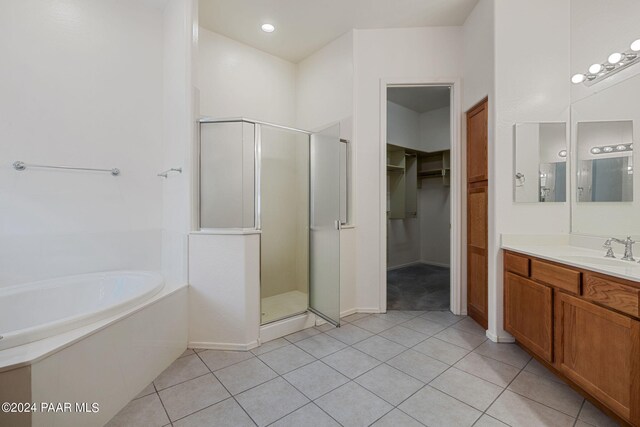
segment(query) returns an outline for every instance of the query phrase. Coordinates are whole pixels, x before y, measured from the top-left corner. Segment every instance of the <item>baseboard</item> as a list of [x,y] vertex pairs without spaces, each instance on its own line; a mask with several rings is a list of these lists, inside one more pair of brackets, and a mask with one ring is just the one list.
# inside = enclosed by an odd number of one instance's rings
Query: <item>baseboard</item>
[[434,262],[422,260],[419,263],[427,265],[445,268],[450,268],[450,264],[447,264]]
[[359,308],[355,309],[354,313],[365,313],[372,314],[383,313],[378,306],[374,308]]
[[494,334],[487,330],[486,333],[487,338],[488,338],[492,341],[498,343],[513,343],[516,341],[515,340],[512,336],[508,335],[500,335]]
[[423,262],[419,260],[417,260],[412,262],[411,262],[395,266],[391,267],[387,267],[387,271],[390,271],[402,268],[407,267],[418,264],[420,264]]
[[259,340],[261,345],[265,343],[290,334],[312,327],[316,324],[316,315],[310,312],[268,324],[260,327],[260,336]]
[[219,350],[244,351],[248,351],[259,346],[258,341],[254,341],[247,344],[227,343],[205,342],[192,342],[194,341],[188,343],[188,348]]

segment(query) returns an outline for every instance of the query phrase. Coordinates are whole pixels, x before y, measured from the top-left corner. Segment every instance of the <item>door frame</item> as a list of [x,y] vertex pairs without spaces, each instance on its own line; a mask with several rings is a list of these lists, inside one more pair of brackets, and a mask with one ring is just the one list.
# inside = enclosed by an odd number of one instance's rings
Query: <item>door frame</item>
[[379,167],[380,175],[379,189],[380,193],[379,201],[380,225],[380,255],[379,259],[380,271],[379,300],[380,312],[387,312],[387,247],[386,184],[387,109],[387,88],[392,87],[398,87],[451,86],[451,100],[450,104],[451,118],[450,124],[451,146],[451,171],[450,196],[451,200],[450,221],[451,225],[450,244],[450,310],[457,315],[466,315],[466,266],[464,262],[465,257],[462,251],[466,244],[464,220],[466,220],[463,210],[463,198],[462,183],[464,182],[463,153],[465,146],[462,140],[461,118],[463,114],[461,110],[462,90],[461,80],[457,78],[385,78],[380,80],[380,138],[379,153],[380,163]]

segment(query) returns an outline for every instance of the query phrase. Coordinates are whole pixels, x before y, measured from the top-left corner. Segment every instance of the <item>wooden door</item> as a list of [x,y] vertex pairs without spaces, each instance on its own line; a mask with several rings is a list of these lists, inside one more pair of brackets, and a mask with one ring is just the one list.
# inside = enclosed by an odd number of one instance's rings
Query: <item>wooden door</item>
[[620,416],[635,425],[640,425],[640,361],[637,355],[640,354],[640,322],[636,320],[556,290],[555,301],[555,343],[556,367],[563,374]]
[[553,305],[552,298],[553,292],[552,288],[514,274],[506,272],[504,283],[504,308],[505,330],[511,334],[529,349],[550,363],[554,360],[552,352],[553,344]]
[[487,330],[488,324],[488,281],[487,277],[488,263],[487,257],[488,245],[488,135],[487,131],[488,121],[488,104],[486,99],[466,112],[467,124],[467,312],[472,318]]

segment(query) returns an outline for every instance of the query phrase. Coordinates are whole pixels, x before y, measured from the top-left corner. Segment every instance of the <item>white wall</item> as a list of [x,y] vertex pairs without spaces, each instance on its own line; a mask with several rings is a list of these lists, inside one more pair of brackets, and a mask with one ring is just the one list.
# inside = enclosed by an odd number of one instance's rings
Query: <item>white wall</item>
[[[411,218],[387,220],[387,268],[395,268],[420,261],[420,222],[417,218]],[[422,150],[420,143],[419,113],[387,100],[387,143],[411,149]]]
[[[513,127],[514,123],[569,121],[570,85],[568,81],[570,65],[569,27],[570,13],[569,0],[543,0],[532,2],[525,0],[495,2],[495,94],[492,107],[495,113],[495,133],[493,141],[490,134],[489,171],[489,294],[489,335],[494,339],[509,338],[503,330],[503,282],[500,234],[549,234],[569,232],[569,203],[517,204],[513,202]],[[542,71],[539,64],[553,64]],[[475,64],[469,63],[469,72]]]
[[296,126],[296,89],[296,65],[284,60],[200,27],[199,40],[198,76],[200,92],[200,115],[216,118],[245,117],[290,126]]
[[[463,106],[462,111],[466,111],[486,97],[493,98],[495,75],[495,49],[494,45],[495,7],[495,0],[480,0],[465,22],[462,28],[463,34],[463,73],[464,77]],[[493,140],[493,111],[492,104],[490,104],[489,119],[489,140]]]
[[387,100],[387,144],[395,145],[416,150],[425,151],[421,143],[420,126],[420,114],[410,109]]
[[420,114],[419,120],[421,145],[426,152],[431,152],[451,149],[451,129],[450,124],[451,108],[448,106]]
[[355,170],[356,199],[355,210],[357,229],[356,243],[357,247],[356,271],[358,307],[362,310],[377,311],[381,306],[380,281],[387,265],[379,266],[379,260],[384,257],[384,248],[381,244],[382,228],[380,186],[382,182],[380,119],[380,93],[381,79],[434,79],[462,76],[462,30],[458,27],[434,27],[428,28],[369,30],[354,30],[355,82],[354,119],[355,139],[354,148],[356,161]]
[[[0,39],[3,65],[0,69],[0,158],[4,159],[0,172],[0,287],[49,277],[111,269],[161,269],[162,186],[156,175],[162,166],[163,17],[161,8],[149,6],[149,2],[136,1],[88,2],[79,0],[59,1],[30,0],[4,2],[0,16]],[[119,167],[123,173],[116,178],[107,173],[69,172],[35,169],[17,172],[10,165],[15,160],[43,164],[106,168]]]
[[436,178],[422,179],[422,188],[418,190],[418,210],[420,233],[420,258],[423,263],[441,266],[450,266],[451,229],[450,224],[451,202],[450,187],[443,185],[442,179]]
[[296,85],[296,105],[297,127],[310,130],[315,130],[324,126],[349,118],[353,115],[353,32],[348,32],[314,53],[297,64]]
[[164,9],[163,32],[163,84],[162,157],[160,170],[180,167],[184,170],[181,174],[171,173],[167,179],[162,179],[162,264],[165,280],[169,283],[186,283],[188,279],[188,247],[187,234],[191,230],[192,214],[192,185],[193,171],[194,121],[198,111],[196,86],[195,63],[197,43],[197,2],[193,0],[170,0]]

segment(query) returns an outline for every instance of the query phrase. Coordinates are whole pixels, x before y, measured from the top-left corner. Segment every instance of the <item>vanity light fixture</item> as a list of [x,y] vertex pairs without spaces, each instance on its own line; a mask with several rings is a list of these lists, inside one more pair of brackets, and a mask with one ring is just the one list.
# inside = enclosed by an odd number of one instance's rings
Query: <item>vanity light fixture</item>
[[621,62],[623,58],[623,54],[616,52],[614,53],[612,53],[608,58],[608,63],[612,65],[615,65]]
[[572,83],[577,84],[584,82],[586,77],[584,74],[579,74],[581,73],[573,75],[571,79]]
[[602,64],[596,63],[598,64],[594,64],[589,67],[589,73],[593,74],[597,74],[602,71],[603,67]]
[[271,33],[275,31],[275,26],[272,24],[268,23],[264,23],[261,27],[262,31],[266,32],[267,33]]
[[640,62],[640,38],[631,43],[629,49],[625,51],[611,53],[605,62],[601,63],[595,63],[591,65],[586,73],[582,73],[574,74],[571,78],[572,84],[578,84],[583,83],[588,87],[636,63]]
[[623,144],[613,145],[594,147],[589,150],[593,154],[608,154],[614,152],[614,151],[618,152],[633,151],[633,143]]

